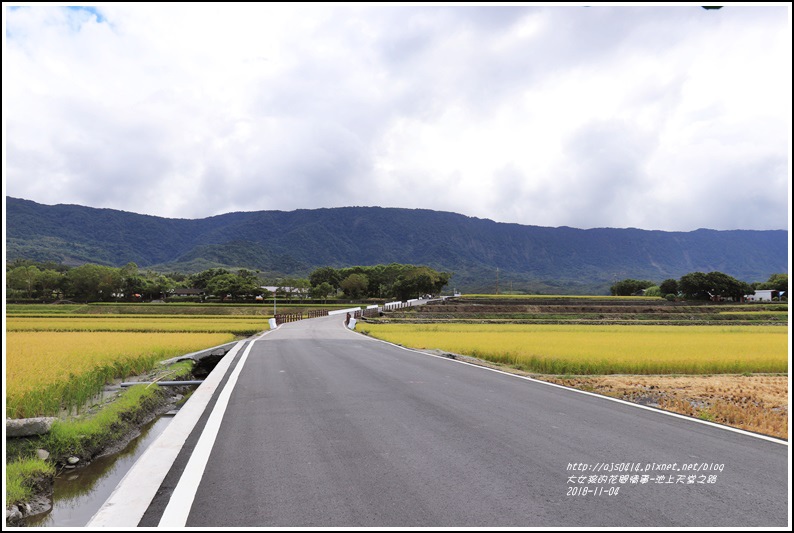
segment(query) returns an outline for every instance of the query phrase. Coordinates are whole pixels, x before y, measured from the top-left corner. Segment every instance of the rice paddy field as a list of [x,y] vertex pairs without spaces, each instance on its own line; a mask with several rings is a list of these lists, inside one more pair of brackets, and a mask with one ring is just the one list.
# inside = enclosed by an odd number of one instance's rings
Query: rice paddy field
[[6,335],[6,417],[21,418],[36,416],[55,416],[63,409],[78,409],[88,400],[100,393],[105,384],[111,380],[145,373],[155,367],[159,361],[226,343],[235,339],[234,333],[188,333],[154,332],[142,333],[113,331],[56,332],[46,331],[9,331]]
[[6,311],[6,417],[18,418],[41,416],[56,416],[64,412],[78,411],[92,398],[96,397],[108,382],[146,373],[157,366],[159,362],[177,356],[214,347],[267,329],[269,314],[263,313],[263,306],[234,306],[144,305],[8,305]]
[[202,333],[230,333],[242,336],[249,336],[266,329],[268,325],[266,317],[250,315],[230,316],[190,315],[89,315],[68,314],[52,316],[8,316],[6,323],[6,332],[138,332],[142,333],[161,332]]
[[375,337],[413,348],[436,349],[475,357],[529,371],[550,374],[660,374],[787,373],[787,353],[788,337],[786,329],[774,326],[737,326],[729,327],[695,326],[689,327],[667,326],[600,326],[512,324],[365,324],[360,329]]
[[[99,303],[79,304],[75,303],[65,304],[7,304],[6,311],[9,316],[95,315],[132,315],[181,316],[185,315],[198,316],[257,316],[265,319],[273,316],[272,299],[269,303],[261,304],[233,304],[193,303],[173,302],[156,304],[150,303]],[[314,304],[308,305],[297,303],[285,303],[278,301],[277,312],[304,312],[309,309],[339,309],[344,308],[346,304]]]

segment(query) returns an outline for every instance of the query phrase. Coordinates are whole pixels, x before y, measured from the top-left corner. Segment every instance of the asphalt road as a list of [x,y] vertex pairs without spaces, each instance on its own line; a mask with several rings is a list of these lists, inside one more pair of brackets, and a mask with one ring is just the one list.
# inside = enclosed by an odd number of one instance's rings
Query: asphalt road
[[[174,493],[164,484],[140,525],[222,527],[602,527],[785,527],[789,522],[788,487],[788,445],[626,404],[395,347],[347,330],[340,315],[286,324],[253,343],[234,368],[239,374],[206,460],[182,465],[185,474],[171,476]],[[670,466],[678,470],[658,469],[653,464]],[[700,470],[681,470],[692,463]],[[608,471],[603,465],[620,465]]]

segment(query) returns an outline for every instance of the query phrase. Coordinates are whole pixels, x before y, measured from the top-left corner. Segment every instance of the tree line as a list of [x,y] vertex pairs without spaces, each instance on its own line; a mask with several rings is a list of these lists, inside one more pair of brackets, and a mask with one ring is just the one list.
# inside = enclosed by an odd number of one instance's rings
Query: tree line
[[387,265],[359,266],[336,269],[331,267],[322,267],[315,270],[309,275],[309,283],[317,296],[322,297],[340,289],[345,296],[353,299],[362,298],[394,299],[405,300],[425,295],[438,295],[451,278],[451,273],[437,271],[429,267],[393,263]]
[[439,294],[451,277],[451,273],[439,272],[429,267],[393,263],[388,265],[360,266],[343,268],[321,267],[312,272],[308,278],[282,277],[269,281],[257,270],[213,268],[195,274],[143,272],[132,262],[122,267],[113,267],[88,263],[75,267],[52,263],[18,260],[6,267],[6,298],[48,301],[65,299],[82,302],[147,301],[167,298],[176,288],[197,289],[207,295],[213,295],[222,300],[263,300],[274,295],[262,285],[273,285],[277,296],[289,299],[294,297],[326,300],[330,297],[342,296],[350,299],[373,298],[391,298],[404,300],[427,294]]
[[746,295],[751,294],[756,290],[769,289],[783,291],[788,291],[788,274],[784,273],[772,274],[766,282],[759,282],[749,283],[738,280],[724,273],[715,271],[707,273],[699,272],[694,272],[686,274],[679,279],[667,279],[659,283],[647,280],[625,279],[614,283],[610,288],[611,294],[615,296],[625,296],[641,294],[666,298],[672,300],[681,298],[687,300],[710,300],[718,298],[740,300]]

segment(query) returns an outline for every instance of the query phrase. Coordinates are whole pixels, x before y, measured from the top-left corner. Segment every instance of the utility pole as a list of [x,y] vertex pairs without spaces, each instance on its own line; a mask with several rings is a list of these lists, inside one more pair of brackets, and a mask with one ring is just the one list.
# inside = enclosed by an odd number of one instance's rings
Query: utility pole
[[278,287],[278,285],[280,282],[280,278],[276,278],[276,285],[274,288],[274,292],[273,296],[274,296],[273,308],[273,312],[274,318],[276,315],[276,299]]
[[499,270],[497,266],[496,273],[496,295],[500,294],[499,293]]

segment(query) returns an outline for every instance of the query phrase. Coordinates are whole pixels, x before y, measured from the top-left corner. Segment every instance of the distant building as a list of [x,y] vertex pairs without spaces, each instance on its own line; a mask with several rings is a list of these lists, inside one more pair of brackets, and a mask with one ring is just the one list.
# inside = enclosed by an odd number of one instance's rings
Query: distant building
[[291,295],[295,295],[301,298],[309,297],[310,289],[308,288],[300,288],[292,287],[260,286],[260,288],[265,290],[274,295],[277,292]]
[[205,294],[205,290],[190,288],[177,288],[172,290],[169,294],[169,296],[176,297],[201,297]]
[[755,290],[753,295],[746,295],[745,298],[748,301],[772,301],[781,299],[785,295],[785,291],[771,290]]

